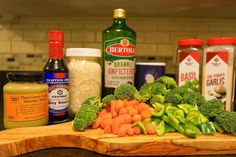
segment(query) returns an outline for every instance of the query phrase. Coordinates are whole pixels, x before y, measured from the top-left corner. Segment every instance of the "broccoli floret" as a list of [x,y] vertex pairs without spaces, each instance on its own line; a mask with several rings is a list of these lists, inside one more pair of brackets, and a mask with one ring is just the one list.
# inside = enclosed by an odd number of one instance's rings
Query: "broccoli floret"
[[111,104],[109,103],[113,100],[116,100],[116,97],[112,94],[108,94],[110,95],[106,95],[102,100],[102,103],[107,104]]
[[152,84],[151,92],[152,96],[156,95],[157,94],[163,95],[164,96],[167,91],[168,91],[166,86],[164,86],[166,85],[158,82],[156,82]]
[[163,104],[164,102],[164,96],[157,94],[158,95],[154,95],[151,99],[150,101],[151,105],[156,104],[154,103],[159,103]]
[[224,111],[217,115],[215,119],[218,124],[222,127],[224,131],[230,133],[234,135],[236,135],[236,112],[230,112]]
[[205,99],[198,91],[197,85],[198,85],[197,81],[187,81],[185,84],[179,87],[175,88],[171,90],[165,94],[165,103],[172,103],[173,105],[177,105],[182,103],[186,103],[188,104],[200,106],[201,104],[205,103]]
[[82,104],[80,109],[76,114],[72,124],[73,129],[77,131],[83,131],[95,122],[97,117],[97,114],[104,106],[105,108],[104,104],[102,104],[98,98],[94,97],[89,97],[91,98],[86,99]]
[[122,84],[116,88],[114,92],[114,96],[118,99],[133,99],[135,94],[137,93],[137,89],[132,85],[128,83],[123,83],[125,84]]
[[195,92],[199,92],[198,85],[199,87],[198,83],[200,83],[196,80],[192,80],[190,81],[186,81],[184,85],[180,86],[180,88],[184,89],[182,90],[194,91]]
[[164,102],[167,103],[171,103],[172,105],[176,105],[181,104],[182,100],[183,100],[181,90],[180,92],[179,88],[176,88],[166,93],[164,97]]
[[161,83],[165,85],[167,89],[173,89],[177,87],[177,84],[175,80],[171,77],[167,76],[162,76],[158,78],[155,82]]
[[221,100],[217,99],[212,99],[210,100],[205,103],[204,103],[201,105],[199,107],[200,112],[205,116],[210,119],[214,119],[217,115],[223,111],[224,111],[224,104]]
[[188,91],[190,92],[186,92],[183,94],[183,98],[181,103],[186,103],[192,105],[199,106],[197,107],[201,106],[201,105],[206,103],[206,101],[204,97],[198,92],[192,91]]
[[141,86],[140,90],[135,95],[135,99],[139,100],[141,102],[146,102],[152,98],[153,96],[158,94],[160,95],[164,95],[167,91],[166,86],[163,84],[155,82],[156,83],[145,83],[145,84]]
[[134,96],[134,98],[141,102],[146,102],[151,98],[152,94],[152,87],[153,83],[147,83],[143,84],[140,88],[140,89]]

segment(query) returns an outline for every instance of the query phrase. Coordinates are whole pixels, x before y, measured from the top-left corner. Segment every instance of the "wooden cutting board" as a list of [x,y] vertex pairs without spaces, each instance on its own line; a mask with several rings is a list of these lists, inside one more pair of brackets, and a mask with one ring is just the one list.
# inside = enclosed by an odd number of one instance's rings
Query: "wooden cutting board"
[[196,139],[191,139],[177,133],[169,133],[162,137],[159,137],[155,135],[151,136],[140,135],[129,137],[118,137],[112,134],[104,134],[103,130],[99,129],[89,129],[84,132],[74,132],[71,127],[71,121],[67,123],[49,126],[35,127],[21,128],[5,130],[0,132],[0,156],[13,156],[47,148],[60,147],[69,147],[80,148],[89,150],[106,155],[123,156],[133,156],[171,155],[188,155],[211,154],[236,154],[236,136],[221,134],[217,134],[214,136],[200,136]]

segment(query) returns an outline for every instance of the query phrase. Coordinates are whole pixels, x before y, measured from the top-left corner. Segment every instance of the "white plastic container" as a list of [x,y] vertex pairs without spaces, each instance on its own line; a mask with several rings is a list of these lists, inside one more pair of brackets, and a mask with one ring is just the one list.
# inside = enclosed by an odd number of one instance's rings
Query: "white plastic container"
[[87,48],[68,48],[66,51],[66,55],[67,59],[69,59],[68,63],[69,73],[70,78],[69,81],[69,94],[70,92],[69,107],[70,115],[72,116],[78,112],[83,101],[89,97],[94,96],[100,98],[101,96],[101,87],[102,71],[100,61],[101,63],[101,50],[99,49]]
[[208,45],[209,46],[204,49],[203,66],[203,72],[202,93],[204,97],[208,100],[215,98],[220,99],[225,103],[225,108],[228,112],[233,110],[234,80],[234,59],[235,49],[236,39],[234,38],[229,37],[225,37],[223,38],[214,38],[208,39],[207,43]]
[[199,87],[201,83],[201,70],[202,52],[203,50],[202,49],[203,41],[200,39],[183,39],[178,42],[178,44],[179,46],[177,50],[177,70],[178,74],[177,75],[178,85],[180,86],[185,84],[187,82],[185,81],[198,80],[199,82]]

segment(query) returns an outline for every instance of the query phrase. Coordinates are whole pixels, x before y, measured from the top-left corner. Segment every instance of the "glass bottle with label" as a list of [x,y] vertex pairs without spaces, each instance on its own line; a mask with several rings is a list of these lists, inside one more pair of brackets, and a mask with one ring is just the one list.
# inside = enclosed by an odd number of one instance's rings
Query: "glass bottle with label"
[[135,57],[136,37],[136,33],[130,28],[126,25],[125,9],[114,9],[114,20],[112,26],[103,31],[103,96],[113,93],[114,89],[118,86],[123,83],[129,83],[134,84],[135,66]]
[[209,45],[204,49],[203,66],[203,74],[202,93],[204,97],[208,100],[215,98],[222,100],[225,104],[225,108],[228,112],[229,111],[233,110],[233,102],[234,78],[234,61],[235,47],[236,39],[234,38],[228,37],[225,37],[221,38],[212,38],[208,39],[207,44]]
[[177,77],[178,83],[179,86],[184,85],[186,81],[193,80],[198,80],[200,85],[201,79],[200,80],[201,72],[200,70],[201,64],[202,49],[203,41],[200,39],[183,39],[178,42],[179,47],[177,51],[177,64],[178,68],[177,69],[178,73]]
[[67,66],[64,60],[63,50],[64,44],[64,40],[63,33],[62,31],[52,30],[54,31],[49,31],[49,59],[43,71],[44,71],[44,82],[48,84],[49,88],[49,124],[54,124],[64,122],[68,120],[69,116],[68,110],[69,96],[69,92],[68,79],[69,75]]

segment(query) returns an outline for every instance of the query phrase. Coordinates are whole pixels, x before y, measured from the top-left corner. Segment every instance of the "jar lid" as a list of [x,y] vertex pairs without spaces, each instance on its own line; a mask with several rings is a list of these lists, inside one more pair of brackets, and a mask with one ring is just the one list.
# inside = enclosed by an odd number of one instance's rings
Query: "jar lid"
[[74,56],[89,57],[101,57],[101,51],[100,49],[90,48],[67,48],[66,51],[66,56]]
[[166,63],[162,62],[136,62],[136,65],[148,65],[152,66],[153,65],[162,66],[166,66]]
[[202,46],[203,44],[203,40],[199,39],[183,39],[179,41],[178,44],[180,46]]
[[218,38],[211,38],[207,40],[207,44],[210,45],[221,45],[230,44],[235,45],[236,43],[236,38],[232,37],[220,37]]
[[7,72],[7,77],[10,81],[25,82],[41,82],[43,77],[41,72],[9,72],[8,74]]

